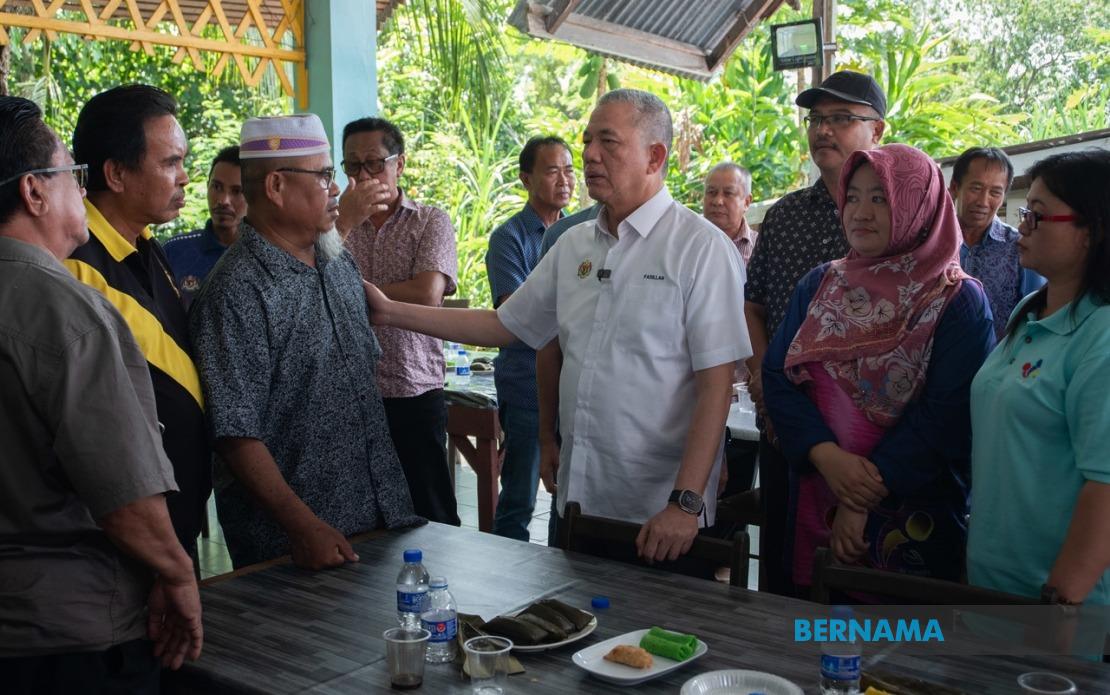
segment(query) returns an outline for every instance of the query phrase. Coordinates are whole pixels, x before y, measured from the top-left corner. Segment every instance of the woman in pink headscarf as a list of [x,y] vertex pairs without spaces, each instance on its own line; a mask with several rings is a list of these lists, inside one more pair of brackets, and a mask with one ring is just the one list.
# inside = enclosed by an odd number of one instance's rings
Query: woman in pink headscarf
[[981,285],[961,271],[958,259],[960,229],[939,168],[924,152],[899,144],[854,153],[844,164],[837,200],[851,252],[844,258],[815,268],[797,285],[787,314],[768,348],[763,370],[766,407],[790,467],[791,492],[787,556],[782,559],[799,588],[810,586],[814,549],[828,545],[840,561],[956,581],[962,572],[970,480],[969,384],[994,344],[992,318]]

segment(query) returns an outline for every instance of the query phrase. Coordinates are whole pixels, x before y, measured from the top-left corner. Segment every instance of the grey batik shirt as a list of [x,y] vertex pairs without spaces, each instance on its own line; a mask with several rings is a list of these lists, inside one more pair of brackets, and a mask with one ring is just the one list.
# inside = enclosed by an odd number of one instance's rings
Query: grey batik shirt
[[[310,267],[267,241],[245,222],[238,241],[227,251],[194,301],[190,315],[190,331],[206,400],[213,438],[253,438],[264,442],[288,485],[320,519],[347,535],[383,526],[396,527],[417,524],[405,478],[391,441],[375,377],[380,348],[370,328],[369,315],[358,269],[347,252],[328,262],[318,251],[316,268]],[[252,497],[217,454],[214,475],[218,513],[235,567],[269,559],[290,552],[285,531]]]

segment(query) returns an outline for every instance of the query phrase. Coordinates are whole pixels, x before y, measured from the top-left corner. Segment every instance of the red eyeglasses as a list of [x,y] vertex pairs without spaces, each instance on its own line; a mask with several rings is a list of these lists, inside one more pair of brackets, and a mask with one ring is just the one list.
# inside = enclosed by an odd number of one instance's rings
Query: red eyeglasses
[[1061,222],[1073,222],[1081,219],[1076,215],[1045,215],[1023,207],[1018,207],[1017,212],[1021,223],[1026,225],[1030,231],[1037,229],[1040,221]]

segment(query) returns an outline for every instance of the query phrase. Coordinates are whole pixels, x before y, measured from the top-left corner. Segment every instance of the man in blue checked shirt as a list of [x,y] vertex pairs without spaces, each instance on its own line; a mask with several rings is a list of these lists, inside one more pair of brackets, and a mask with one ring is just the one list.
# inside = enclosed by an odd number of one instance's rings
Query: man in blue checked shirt
[[[563,216],[562,210],[571,199],[575,185],[575,177],[569,145],[557,136],[543,136],[530,138],[519,155],[520,179],[529,197],[523,209],[491,233],[486,259],[487,269],[494,307],[500,306],[523,282],[539,261],[545,229]],[[525,541],[529,539],[528,527],[535,504],[539,478],[538,415],[536,387],[536,353],[521,341],[501,349],[494,362],[500,421],[505,434],[505,455],[501,473],[501,489],[496,510],[493,532],[499,535]]]

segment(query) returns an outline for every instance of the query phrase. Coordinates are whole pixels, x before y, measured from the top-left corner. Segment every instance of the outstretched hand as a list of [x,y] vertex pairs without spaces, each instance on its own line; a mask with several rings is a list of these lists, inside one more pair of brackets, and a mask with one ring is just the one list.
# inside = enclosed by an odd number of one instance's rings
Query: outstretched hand
[[371,323],[374,325],[388,325],[388,318],[389,312],[392,302],[378,287],[363,279],[363,285],[369,309]]

